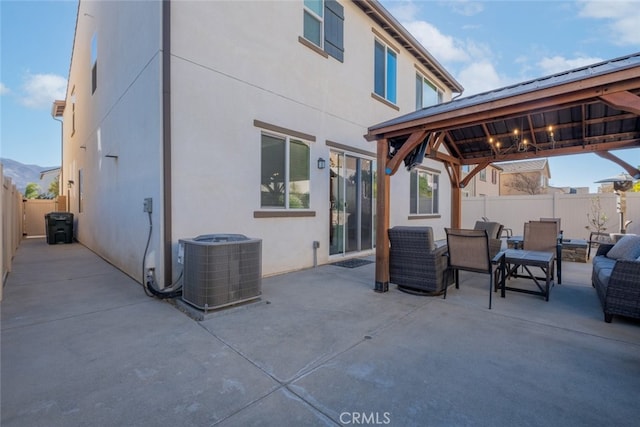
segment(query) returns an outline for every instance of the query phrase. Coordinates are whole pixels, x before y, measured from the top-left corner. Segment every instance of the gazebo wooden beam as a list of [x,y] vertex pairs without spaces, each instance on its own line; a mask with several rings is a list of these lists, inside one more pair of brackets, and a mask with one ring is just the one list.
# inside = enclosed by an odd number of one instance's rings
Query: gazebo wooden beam
[[465,188],[473,178],[476,175],[481,171],[485,169],[485,168],[493,162],[485,160],[477,165],[474,169],[470,171],[460,183],[461,188]]
[[616,156],[612,154],[607,151],[603,151],[595,153],[599,156],[606,159],[611,161],[621,166],[630,175],[636,179],[640,179],[640,170],[636,167],[633,166]]
[[386,161],[386,165],[385,172],[388,175],[394,175],[397,171],[400,165],[404,160],[407,155],[409,154],[424,140],[428,133],[429,132],[425,130],[421,130],[411,134],[408,139],[404,143],[400,149],[394,154],[394,157]]
[[626,91],[620,91],[622,92],[611,93],[605,94],[600,97],[603,101],[613,107],[623,111],[627,111],[635,114],[640,116],[640,97],[630,92]]
[[[628,141],[602,141],[603,137],[593,137],[593,142],[583,145],[578,146],[562,147],[552,149],[544,150],[544,157],[553,157],[577,154],[592,153],[597,153],[615,149],[629,148],[636,147],[640,147],[640,139]],[[494,155],[491,159],[491,163],[500,162],[522,160],[537,158],[541,155],[533,150],[529,151],[521,152],[516,151],[507,153]],[[469,157],[460,160],[460,164],[465,165],[475,165],[487,159],[484,155],[475,158]],[[586,138],[582,141],[589,141],[590,138]]]

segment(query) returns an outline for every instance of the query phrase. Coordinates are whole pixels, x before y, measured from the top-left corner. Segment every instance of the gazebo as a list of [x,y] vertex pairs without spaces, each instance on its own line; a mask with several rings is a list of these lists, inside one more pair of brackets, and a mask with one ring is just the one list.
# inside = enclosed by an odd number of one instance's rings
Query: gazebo
[[[640,170],[610,152],[614,150],[640,147],[640,52],[607,61],[425,108],[370,127],[365,139],[377,142],[377,189],[376,264],[375,291],[387,292],[389,281],[389,241],[387,231],[389,227],[390,179],[403,163],[408,167],[421,162],[423,156],[443,162],[452,187],[451,227],[461,227],[461,191],[479,171],[495,162],[588,153],[594,153],[619,165],[634,178],[640,178]],[[462,165],[479,165],[463,178],[461,172]]]

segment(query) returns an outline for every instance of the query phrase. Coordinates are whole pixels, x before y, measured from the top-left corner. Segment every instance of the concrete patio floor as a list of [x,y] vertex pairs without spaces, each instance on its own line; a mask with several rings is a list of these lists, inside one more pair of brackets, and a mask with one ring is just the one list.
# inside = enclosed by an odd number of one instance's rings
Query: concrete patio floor
[[615,317],[612,324],[605,324],[597,297],[589,282],[590,264],[563,263],[563,284],[553,287],[549,303],[536,296],[509,292],[504,300],[494,293],[493,310],[488,310],[487,276],[463,272],[460,289],[450,288],[447,298],[414,296],[398,291],[393,285],[387,294],[374,293],[374,264],[351,269],[330,265],[263,279],[263,297],[257,302],[208,314],[202,322],[195,321],[169,303],[147,297],[140,285],[80,244],[47,245],[43,238],[23,240],[5,286],[1,312],[1,426],[302,426],[369,425],[418,426],[637,426],[640,418],[640,322]]

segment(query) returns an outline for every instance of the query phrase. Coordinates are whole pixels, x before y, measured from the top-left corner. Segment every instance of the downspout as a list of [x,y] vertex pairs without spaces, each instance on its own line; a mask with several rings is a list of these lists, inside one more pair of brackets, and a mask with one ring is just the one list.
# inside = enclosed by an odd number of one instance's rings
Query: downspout
[[[63,164],[64,154],[64,136],[63,119],[57,119],[55,115],[51,117],[60,123],[61,134],[61,138],[60,142],[61,146],[60,171],[58,179],[58,194],[55,196],[59,196],[61,191],[63,187],[64,178],[64,174],[63,170],[64,170]],[[70,207],[69,198],[68,196],[65,208],[67,212],[70,212]],[[61,210],[59,206],[58,205],[58,210]]]
[[162,0],[162,90],[163,124],[163,147],[162,151],[163,155],[163,215],[164,219],[163,223],[164,231],[163,235],[164,277],[164,287],[171,287],[172,279],[172,189],[172,164],[171,152],[172,148],[171,139],[171,78],[170,55],[171,33],[171,13],[170,15],[171,4],[171,0]]

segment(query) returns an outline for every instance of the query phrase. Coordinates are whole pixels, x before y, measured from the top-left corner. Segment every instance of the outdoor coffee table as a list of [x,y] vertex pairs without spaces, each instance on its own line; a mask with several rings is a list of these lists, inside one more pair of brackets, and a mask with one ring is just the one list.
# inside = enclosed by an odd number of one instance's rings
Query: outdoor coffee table
[[[562,284],[562,261],[563,239],[562,234],[559,233],[556,248],[556,262],[557,282],[559,285]],[[512,236],[507,239],[507,243],[513,246],[514,249],[522,249],[524,241],[523,236]]]
[[[512,249],[508,249],[504,252],[505,256],[506,272],[501,281],[501,297],[505,298],[505,291],[507,290],[543,296],[547,302],[550,294],[552,267],[555,256],[553,252],[536,251]],[[506,279],[510,277],[519,277],[528,278],[534,281],[540,291],[510,287],[506,287]],[[531,271],[529,267],[540,267],[546,276],[544,278],[536,277]],[[528,275],[518,275],[518,269],[521,265]]]

